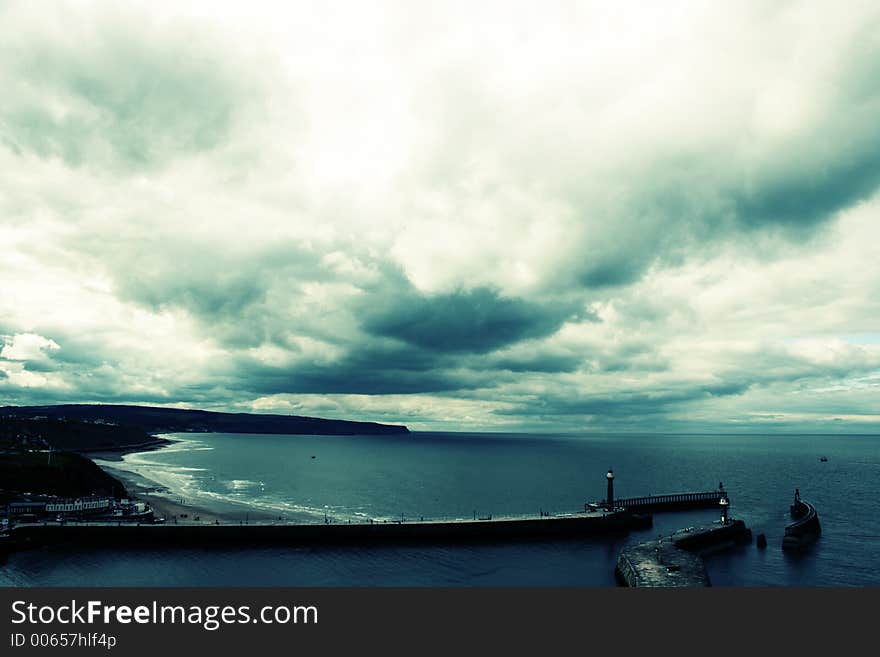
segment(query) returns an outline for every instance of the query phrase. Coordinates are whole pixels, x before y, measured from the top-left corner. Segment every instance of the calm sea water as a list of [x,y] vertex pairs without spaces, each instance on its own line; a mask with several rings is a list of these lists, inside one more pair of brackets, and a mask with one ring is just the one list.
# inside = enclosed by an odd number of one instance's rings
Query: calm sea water
[[[443,433],[416,433],[402,436],[279,436],[232,434],[176,434],[176,444],[158,451],[128,455],[120,466],[157,481],[188,502],[239,514],[243,519],[249,508],[258,508],[292,520],[323,522],[325,514],[335,521],[364,518],[409,519],[575,511],[605,495],[605,471],[613,466],[618,497],[715,489],[722,480],[732,499],[731,516],[744,519],[755,535],[765,532],[769,545],[764,551],[750,545],[707,559],[710,577],[717,586],[880,586],[880,513],[880,436],[754,435],[589,435],[575,436]],[[220,586],[253,585],[357,586],[614,586],[613,570],[618,553],[625,545],[717,518],[715,511],[655,514],[654,528],[615,538],[509,542],[473,545],[410,545],[371,547],[296,547],[114,550],[46,548],[12,554],[0,568],[0,585],[41,586]],[[824,532],[818,542],[802,556],[783,553],[780,546],[795,486],[817,507]]]

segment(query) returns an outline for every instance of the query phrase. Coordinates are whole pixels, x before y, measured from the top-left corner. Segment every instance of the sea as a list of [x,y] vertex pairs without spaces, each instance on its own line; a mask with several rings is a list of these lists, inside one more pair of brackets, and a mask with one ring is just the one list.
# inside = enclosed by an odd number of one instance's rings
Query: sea
[[[755,536],[765,533],[768,545],[760,550],[754,543],[706,558],[707,569],[713,586],[815,586],[880,586],[880,435],[750,435],[606,434],[560,435],[414,432],[397,436],[308,436],[229,434],[170,434],[173,444],[158,450],[129,454],[110,465],[155,481],[171,499],[219,511],[249,523],[256,512],[298,522],[384,521],[568,513],[606,496],[606,470],[614,468],[616,497],[713,490],[722,485],[729,492],[732,517],[744,520]],[[508,540],[471,544],[420,544],[336,546],[174,547],[86,548],[55,546],[15,552],[0,563],[0,586],[384,586],[470,587],[542,586],[615,587],[614,568],[619,551],[627,545],[717,520],[717,510],[654,514],[654,527],[616,536],[545,540]],[[782,552],[781,543],[795,489],[817,508],[823,532],[815,544],[800,553]]]

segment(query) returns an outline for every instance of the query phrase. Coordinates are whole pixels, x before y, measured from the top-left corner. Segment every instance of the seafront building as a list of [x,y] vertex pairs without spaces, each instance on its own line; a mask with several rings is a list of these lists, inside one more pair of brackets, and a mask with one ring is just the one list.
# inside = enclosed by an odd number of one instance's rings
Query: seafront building
[[57,498],[22,500],[10,502],[4,506],[0,505],[0,516],[6,519],[8,523],[37,522],[49,520],[60,521],[85,520],[150,521],[153,517],[153,512],[148,504],[124,499],[118,501],[111,498],[97,497],[85,498]]

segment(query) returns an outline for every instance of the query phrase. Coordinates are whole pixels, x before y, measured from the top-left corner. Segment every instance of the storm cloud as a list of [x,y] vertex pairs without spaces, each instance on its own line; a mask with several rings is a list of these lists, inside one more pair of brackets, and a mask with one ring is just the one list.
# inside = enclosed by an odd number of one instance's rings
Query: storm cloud
[[503,297],[491,289],[478,288],[471,290],[457,290],[451,293],[430,296],[414,295],[399,298],[368,316],[365,327],[371,334],[392,337],[428,350],[483,353],[528,338],[544,337],[555,332],[571,312],[566,312],[565,307],[553,306],[546,307],[520,299]]
[[0,3],[0,232],[0,404],[117,401],[404,422],[414,429],[567,430],[877,430],[880,418],[870,398],[880,385],[880,194],[880,11],[866,1],[841,10],[832,3],[619,5],[507,2],[308,6],[269,4],[131,2],[60,3],[49,13],[26,2]]

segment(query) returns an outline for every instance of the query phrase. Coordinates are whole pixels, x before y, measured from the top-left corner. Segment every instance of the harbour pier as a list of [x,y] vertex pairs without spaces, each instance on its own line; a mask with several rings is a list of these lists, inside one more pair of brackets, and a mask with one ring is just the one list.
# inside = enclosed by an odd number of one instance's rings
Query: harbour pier
[[618,533],[651,526],[653,517],[621,511],[615,512],[577,512],[565,515],[484,519],[398,521],[343,523],[271,523],[225,524],[190,523],[131,524],[111,522],[55,523],[29,523],[16,525],[8,533],[18,548],[57,543],[70,543],[103,546],[183,545],[268,544],[353,544],[365,546],[387,542],[465,542],[515,539],[579,537]]
[[607,492],[606,499],[585,505],[585,509],[624,509],[630,512],[639,514],[666,511],[675,511],[707,508],[706,509],[718,508],[724,499],[729,505],[729,496],[720,481],[718,490],[695,492],[688,492],[625,498],[614,498],[614,477],[613,469],[609,468],[606,475],[607,485]]
[[[18,521],[12,514],[9,518],[8,543],[19,549],[38,545],[68,543],[102,546],[181,545],[206,546],[228,544],[256,545],[269,544],[349,544],[364,546],[389,542],[427,542],[444,543],[554,538],[572,538],[622,533],[653,526],[652,512],[712,507],[728,504],[727,492],[720,486],[718,491],[697,492],[618,499],[614,497],[614,474],[610,468],[607,474],[607,498],[602,502],[584,505],[583,511],[551,514],[543,511],[539,516],[477,517],[463,519],[421,520],[381,520],[335,521],[326,517],[324,523],[251,522],[247,523],[182,521],[164,522],[159,518],[142,521],[141,516],[113,518],[54,518],[44,510],[42,522],[31,513],[27,522]],[[10,514],[18,511],[18,506],[7,507]]]
[[796,489],[794,501],[790,508],[790,512],[793,522],[786,526],[782,544],[783,550],[797,550],[808,546],[817,540],[821,532],[821,526],[819,522],[818,514],[813,504],[801,499],[799,489]]
[[614,575],[622,585],[632,587],[704,587],[712,586],[702,556],[751,542],[751,531],[742,520],[727,520],[725,515],[720,521],[697,528],[691,527],[680,530],[669,536],[627,547],[619,555]]

